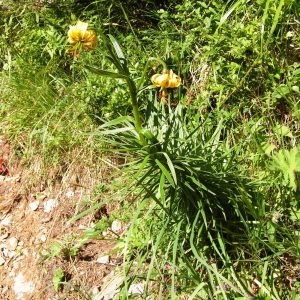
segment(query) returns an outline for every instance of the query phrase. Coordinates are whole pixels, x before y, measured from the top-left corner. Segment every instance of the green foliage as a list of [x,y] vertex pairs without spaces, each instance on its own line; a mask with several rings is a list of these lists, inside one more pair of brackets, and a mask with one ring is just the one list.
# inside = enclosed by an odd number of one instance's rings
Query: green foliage
[[[118,245],[124,255],[124,270],[127,275],[122,292],[126,296],[130,284],[143,278],[146,284],[145,297],[174,299],[187,297],[191,299],[297,299],[299,243],[299,175],[300,169],[299,144],[299,87],[300,7],[298,1],[269,0],[207,1],[128,1],[125,7],[122,1],[63,1],[54,1],[37,6],[34,2],[20,5],[11,0],[12,9],[1,6],[0,66],[3,92],[0,110],[4,132],[18,145],[19,155],[29,160],[39,154],[58,164],[67,162],[67,153],[77,148],[90,148],[94,156],[99,155],[99,146],[128,162],[124,168],[126,191],[136,196],[133,207],[126,206],[126,216],[130,215],[130,227]],[[81,53],[79,57],[72,57],[66,44],[68,25],[73,24],[77,18],[87,21],[98,35],[98,46],[94,53]],[[183,84],[178,91],[171,91],[168,105],[160,104],[160,92],[154,92],[149,79],[159,69],[157,56],[180,74]],[[111,221],[104,218],[79,238],[55,244],[47,255],[51,258],[59,256],[74,257],[80,248],[92,239],[98,238]],[[112,199],[107,199],[74,217],[70,222],[96,210]],[[53,279],[54,287],[58,290],[65,274],[58,268]],[[87,135],[94,141],[91,147],[87,141]]]
[[52,280],[53,286],[56,292],[58,292],[61,287],[63,280],[65,276],[65,275],[62,269],[61,268],[57,268],[54,273],[54,275]]

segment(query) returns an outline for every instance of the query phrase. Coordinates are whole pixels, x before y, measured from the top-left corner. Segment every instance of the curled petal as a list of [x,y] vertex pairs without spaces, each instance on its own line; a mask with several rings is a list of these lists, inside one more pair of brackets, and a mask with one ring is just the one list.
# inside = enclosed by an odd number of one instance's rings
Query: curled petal
[[83,48],[86,50],[94,49],[96,47],[97,41],[95,33],[91,30],[87,30],[84,35],[83,38]]
[[156,74],[151,77],[152,84],[153,83],[155,86],[160,87],[167,87],[169,79],[169,75],[167,74]]
[[168,88],[174,88],[178,87],[181,83],[181,78],[177,75],[171,70],[170,71],[169,77]]
[[154,85],[158,87],[167,88],[174,88],[178,87],[181,83],[181,78],[177,75],[171,70],[163,70],[162,74],[156,74],[151,77],[151,80]]

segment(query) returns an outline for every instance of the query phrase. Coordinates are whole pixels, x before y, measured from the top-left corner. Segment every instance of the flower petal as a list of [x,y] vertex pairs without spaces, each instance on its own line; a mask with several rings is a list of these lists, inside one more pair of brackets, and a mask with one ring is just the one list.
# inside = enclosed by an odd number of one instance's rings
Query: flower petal
[[169,78],[169,75],[167,74],[156,74],[151,77],[152,84],[153,83],[155,86],[160,87],[167,87]]

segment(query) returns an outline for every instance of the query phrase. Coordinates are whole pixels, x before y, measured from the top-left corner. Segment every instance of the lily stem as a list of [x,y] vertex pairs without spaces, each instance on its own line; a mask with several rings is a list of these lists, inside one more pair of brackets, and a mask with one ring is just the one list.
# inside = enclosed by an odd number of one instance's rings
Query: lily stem
[[131,78],[128,77],[128,79],[126,79],[129,89],[132,105],[133,110],[133,114],[135,122],[135,128],[139,135],[140,140],[143,146],[144,145],[145,146],[147,144],[141,132],[142,128],[142,125],[141,118],[138,106],[137,95],[137,90],[135,85]]

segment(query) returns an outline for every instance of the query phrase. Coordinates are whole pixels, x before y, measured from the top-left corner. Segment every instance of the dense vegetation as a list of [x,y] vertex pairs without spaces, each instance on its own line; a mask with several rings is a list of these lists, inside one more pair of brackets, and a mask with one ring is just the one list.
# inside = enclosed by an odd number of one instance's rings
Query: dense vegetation
[[[126,187],[121,190],[126,220],[131,224],[125,236],[119,240],[119,249],[125,254],[123,267],[127,276],[121,296],[126,296],[127,287],[131,282],[144,278],[147,288],[145,297],[153,295],[158,299],[278,299],[299,299],[300,215],[299,197],[300,173],[299,131],[300,105],[300,4],[297,0],[175,1],[126,1],[96,1],[47,1],[3,1],[0,7],[1,18],[0,55],[2,93],[0,110],[1,118],[0,134],[6,134],[15,148],[15,156],[29,167],[38,156],[41,163],[38,173],[46,174],[49,167],[56,166],[59,174],[75,161],[74,153],[80,153],[81,162],[92,153],[94,165],[100,155],[120,158],[124,175],[114,180]],[[98,38],[97,47],[91,51],[72,52],[72,46],[67,43],[69,25],[75,25],[78,19],[87,22]],[[161,73],[165,69],[172,70],[181,77],[181,86],[172,88],[155,87],[150,80],[155,73]],[[92,237],[100,234],[96,226]],[[126,204],[129,194],[131,205]]]

